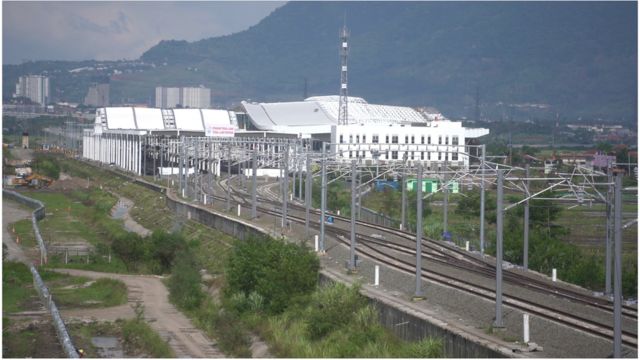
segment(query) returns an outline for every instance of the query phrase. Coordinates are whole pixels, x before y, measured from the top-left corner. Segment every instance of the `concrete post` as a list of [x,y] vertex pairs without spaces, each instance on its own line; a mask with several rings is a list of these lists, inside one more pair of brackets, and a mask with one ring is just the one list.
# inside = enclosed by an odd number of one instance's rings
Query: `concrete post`
[[503,211],[504,213],[503,204],[503,170],[497,170],[497,184],[498,188],[497,195],[497,219],[496,230],[497,234],[496,243],[496,292],[495,315],[495,319],[494,326],[500,328],[504,327],[502,317],[502,281],[503,241]]
[[[180,146],[180,155],[178,159],[178,166],[179,170],[178,172],[180,193],[182,194],[183,192],[183,170],[184,150],[184,146]],[[182,142],[181,140],[181,145],[183,145]]]
[[296,198],[296,189],[297,181],[296,183],[297,169],[297,156],[296,152],[297,148],[296,146],[293,147],[294,153],[294,155],[292,159],[293,167],[291,170],[292,176],[292,188],[291,201]]
[[447,173],[448,161],[448,152],[445,153],[444,170],[444,186],[443,219],[443,233],[449,232],[448,231],[448,198],[449,194],[448,187],[448,177]]
[[288,181],[289,175],[289,144],[287,144],[285,148],[283,170],[284,170],[283,179],[283,198],[282,221],[282,228],[287,228],[287,209],[289,198],[289,191],[288,187],[289,185]]
[[226,204],[226,208],[228,212],[231,211],[230,186],[231,188],[231,166],[232,162],[231,157],[231,144],[229,144],[228,151],[228,164],[227,179]]
[[[525,201],[524,214],[524,233],[523,256],[523,266],[524,270],[528,270],[528,258],[529,236],[529,200]],[[526,188],[525,193],[525,197],[528,197],[530,181],[528,180],[529,176],[529,164],[526,164],[525,169],[525,176],[527,179],[525,183]]]
[[305,236],[308,237],[309,235],[310,208],[311,207],[312,199],[311,195],[312,191],[312,181],[311,160],[310,155],[311,154],[307,153],[306,160],[306,167],[305,200]]
[[257,151],[255,148],[252,154],[252,193],[251,197],[252,199],[251,218],[254,219],[257,217],[257,198],[256,194],[257,180]]
[[481,171],[481,180],[480,211],[480,250],[482,255],[484,255],[485,243],[485,182],[485,176],[484,178],[485,170],[485,154],[486,146],[484,143],[482,146]]
[[323,252],[325,251],[324,245],[325,235],[325,227],[326,205],[327,182],[326,175],[326,143],[323,143],[322,157],[321,166],[321,208],[320,231],[320,251]]
[[298,199],[301,200],[303,195],[302,194],[302,172],[303,174],[302,165],[302,147],[301,147],[299,152],[298,153],[299,157],[298,168],[299,173],[298,176]]
[[613,197],[613,173],[611,163],[608,162],[607,172],[609,185],[606,197],[607,201],[606,208],[606,229],[605,252],[605,294],[610,295],[612,294],[612,286],[611,282],[612,276],[612,271],[611,267],[612,263],[612,230],[613,228],[612,223],[613,205],[612,207]]
[[417,223],[416,228],[416,288],[414,296],[416,298],[422,298],[424,294],[421,288],[422,281],[421,277],[422,267],[422,247],[421,245],[423,232],[422,225],[422,214],[423,210],[422,203],[422,163],[418,161],[417,168],[417,182],[418,184],[416,188],[417,200],[417,210],[416,219]]
[[403,164],[402,168],[401,179],[402,184],[401,185],[401,219],[400,230],[407,231],[406,212],[406,164]]
[[622,295],[622,243],[621,239],[622,231],[622,226],[621,222],[622,218],[622,174],[618,173],[615,177],[615,192],[614,196],[615,200],[614,209],[614,280],[614,333],[613,358],[621,358],[622,345],[621,341],[622,323],[622,315],[621,311]]
[[523,340],[524,344],[528,344],[530,341],[529,322],[529,314],[525,314],[527,313],[523,314]]
[[374,286],[379,286],[379,265],[375,265],[374,276]]
[[355,255],[356,235],[355,224],[356,226],[356,212],[355,208],[356,198],[356,161],[352,159],[351,166],[351,215],[350,248],[350,252],[349,271],[356,271]]

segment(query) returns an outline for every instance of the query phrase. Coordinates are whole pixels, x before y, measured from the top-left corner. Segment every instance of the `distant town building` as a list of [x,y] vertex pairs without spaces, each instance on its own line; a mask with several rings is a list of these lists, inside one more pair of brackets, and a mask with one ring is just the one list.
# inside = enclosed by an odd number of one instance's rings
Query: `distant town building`
[[186,108],[209,108],[210,106],[211,93],[210,89],[202,87],[186,87],[182,89],[182,106]]
[[155,94],[155,108],[174,108],[178,107],[189,108],[209,108],[210,106],[211,92],[209,88],[199,87],[186,87],[182,88],[172,87],[156,87]]
[[29,148],[29,136],[28,132],[23,132],[22,135],[22,148],[27,149]]
[[109,98],[109,84],[92,84],[89,88],[84,100],[84,105],[98,107],[104,107],[110,105]]
[[155,96],[155,108],[174,108],[181,103],[181,89],[174,87],[156,87]]
[[49,84],[49,79],[47,76],[35,75],[28,75],[24,76],[21,76],[16,84],[16,91],[13,97],[24,97],[29,99],[33,102],[41,105],[42,106],[46,106],[49,101],[49,95],[50,91]]

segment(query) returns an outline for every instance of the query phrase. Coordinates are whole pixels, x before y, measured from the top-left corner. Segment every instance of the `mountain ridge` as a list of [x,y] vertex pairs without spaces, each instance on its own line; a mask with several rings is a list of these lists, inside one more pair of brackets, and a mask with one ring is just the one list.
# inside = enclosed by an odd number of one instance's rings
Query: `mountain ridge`
[[637,116],[637,4],[632,2],[605,3],[539,2],[532,3],[404,2],[292,2],[278,8],[256,25],[238,33],[195,41],[164,40],[145,52],[140,59],[157,67],[139,74],[125,74],[112,79],[113,98],[148,99],[154,87],[199,84],[212,87],[215,103],[230,104],[245,99],[260,101],[286,101],[302,99],[304,77],[309,80],[309,95],[336,94],[339,88],[339,32],[346,12],[350,31],[349,92],[373,102],[415,106],[434,106],[452,118],[474,117],[476,87],[480,89],[481,111],[484,117],[521,117],[562,115],[572,117],[632,119]]

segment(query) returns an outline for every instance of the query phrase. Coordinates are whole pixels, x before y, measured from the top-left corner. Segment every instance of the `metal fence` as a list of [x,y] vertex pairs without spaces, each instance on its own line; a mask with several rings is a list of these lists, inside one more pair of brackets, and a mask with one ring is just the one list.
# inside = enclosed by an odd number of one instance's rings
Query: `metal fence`
[[[75,348],[67,331],[66,327],[47,287],[42,280],[35,266],[30,263],[30,270],[32,274],[36,290],[51,314],[58,338],[68,358],[78,358],[79,356]],[[32,224],[36,239],[40,248],[41,256],[41,264],[47,262],[47,252],[46,247],[40,233],[37,221],[45,218],[45,208],[42,202],[35,200],[13,191],[3,189],[3,195],[25,205],[36,208],[32,214]]]

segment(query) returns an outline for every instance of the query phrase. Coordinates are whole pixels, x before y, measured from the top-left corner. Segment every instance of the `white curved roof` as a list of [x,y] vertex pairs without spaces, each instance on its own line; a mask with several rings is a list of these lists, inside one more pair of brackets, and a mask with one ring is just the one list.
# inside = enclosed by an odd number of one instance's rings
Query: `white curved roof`
[[235,113],[227,110],[203,109],[170,109],[148,108],[122,107],[107,107],[96,109],[96,113],[95,126],[103,130],[138,130],[142,131],[147,130],[176,130],[185,131],[204,132],[206,126],[232,126],[237,128],[237,122]]
[[[260,130],[281,130],[287,127],[299,127],[292,132],[306,132],[300,127],[310,127],[315,126],[314,131],[338,123],[339,96],[317,96],[308,98],[304,101],[276,103],[252,103],[242,102],[243,107],[254,125]],[[397,124],[426,123],[427,119],[419,112],[408,107],[369,104],[364,99],[356,97],[348,97],[348,117],[349,123],[365,124]]]
[[155,108],[133,108],[135,113],[136,124],[138,129],[159,130],[164,129],[164,123],[161,109]]

